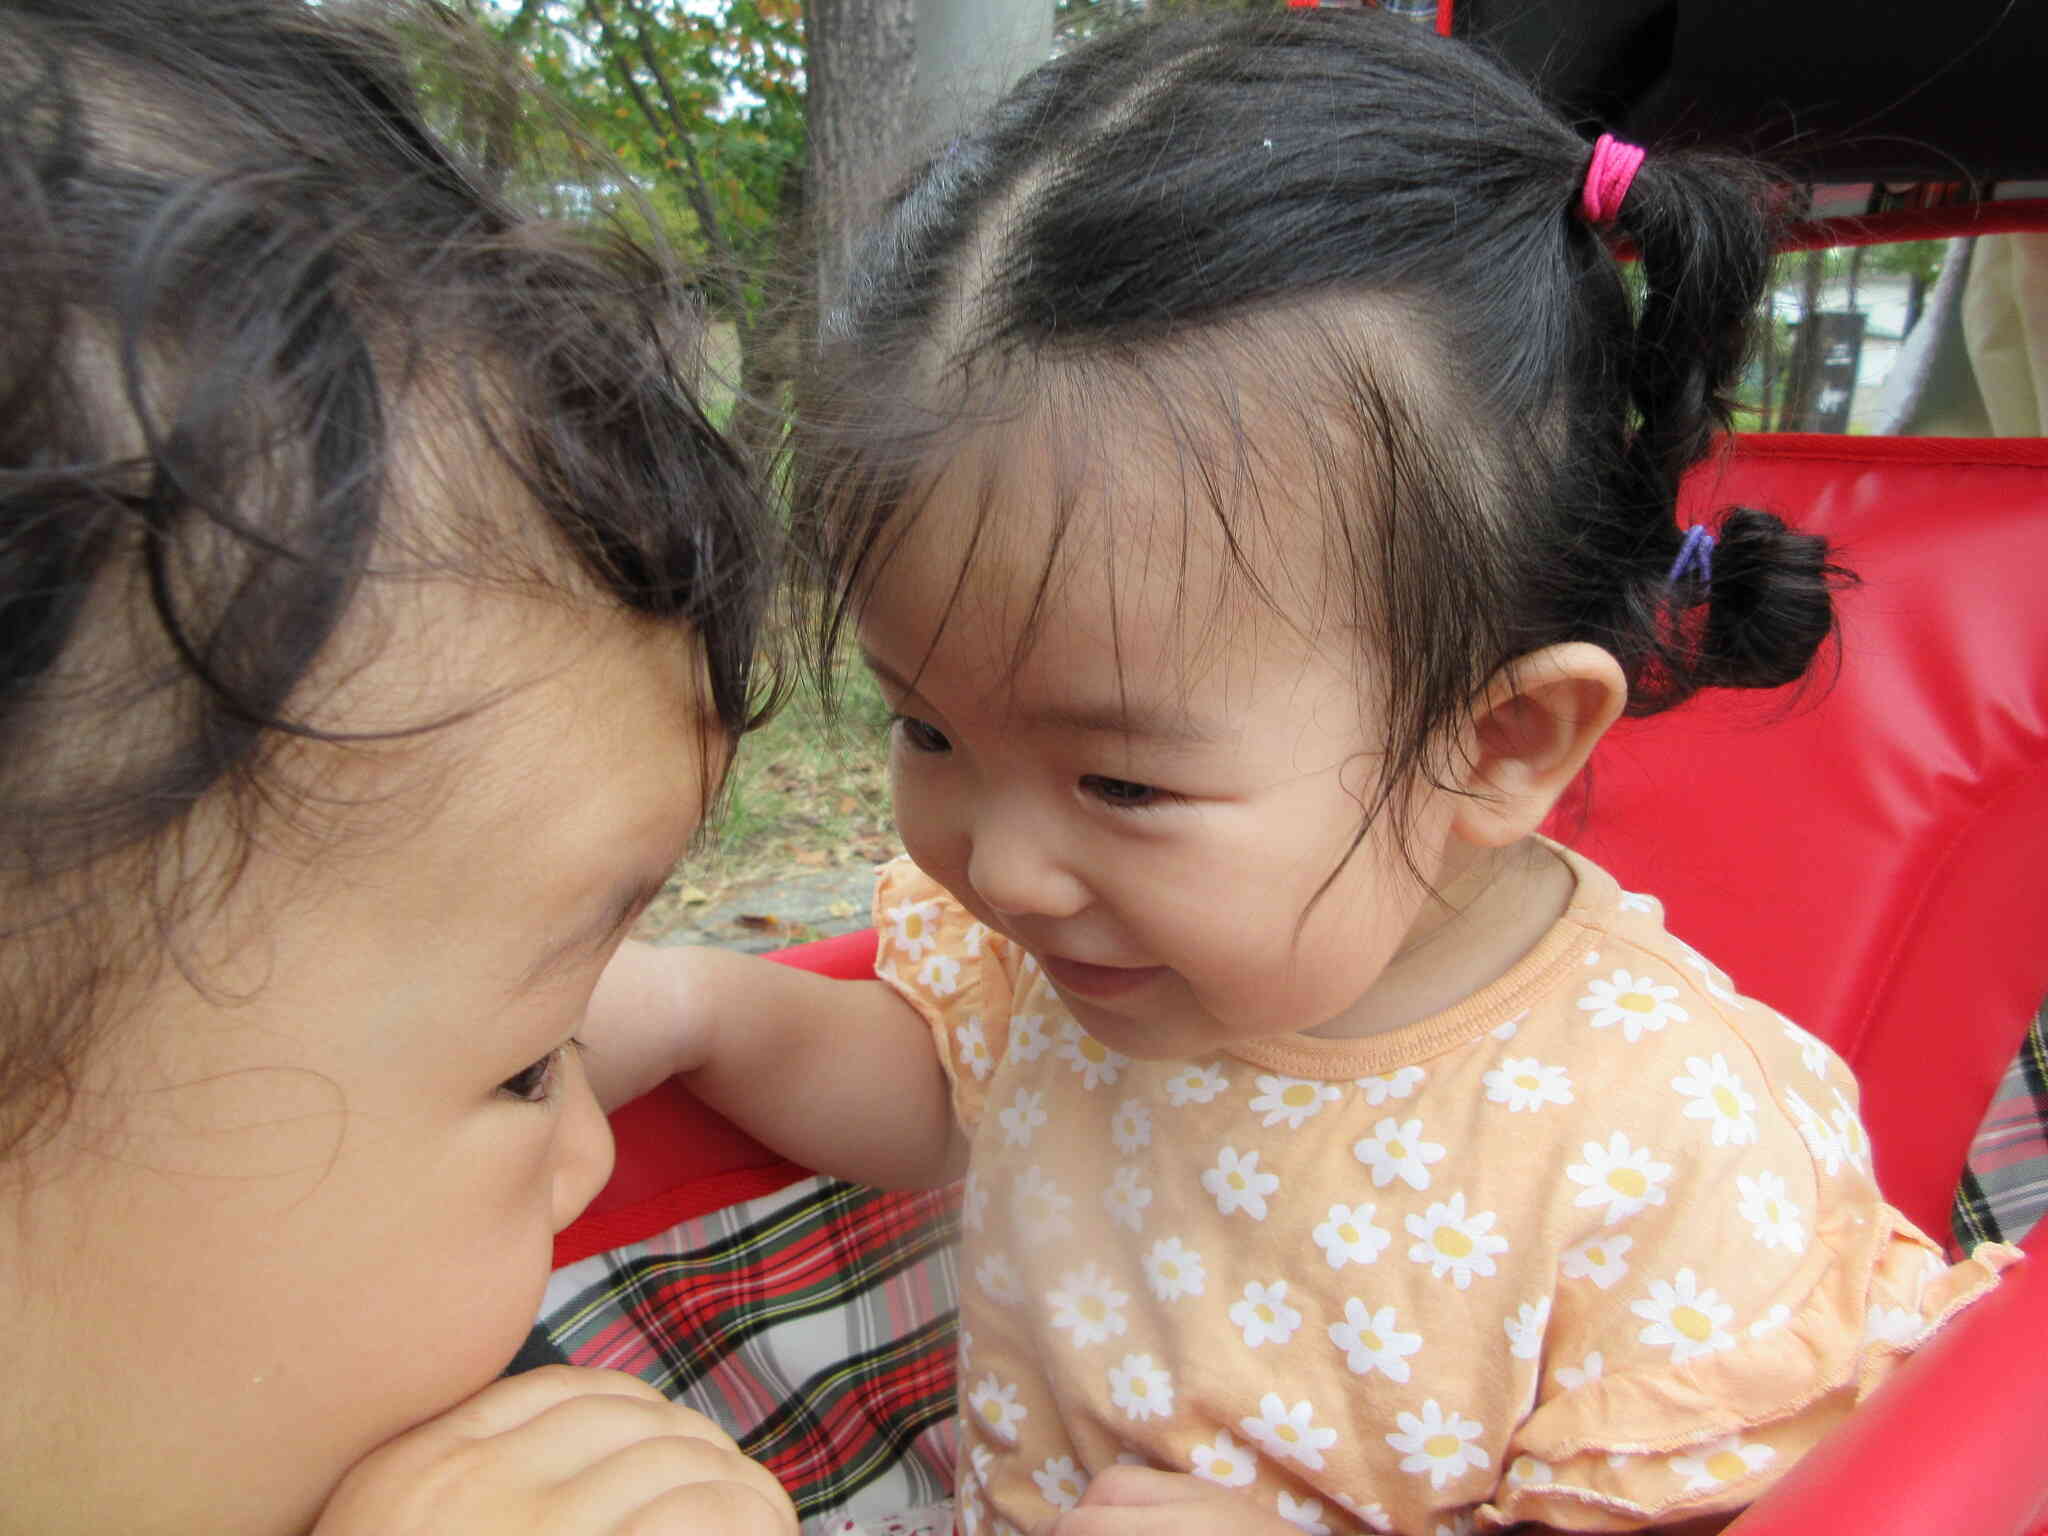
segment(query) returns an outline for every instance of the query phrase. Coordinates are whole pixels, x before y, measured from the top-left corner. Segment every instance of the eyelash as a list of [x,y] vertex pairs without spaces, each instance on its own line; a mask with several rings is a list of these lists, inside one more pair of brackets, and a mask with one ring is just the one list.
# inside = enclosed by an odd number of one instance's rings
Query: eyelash
[[[1124,813],[1135,813],[1156,810],[1182,803],[1184,797],[1150,784],[1099,774],[1084,774],[1079,781],[1081,789],[1107,808]],[[907,715],[895,714],[890,717],[890,726],[904,741],[909,750],[925,755],[944,755],[952,746],[942,732],[925,721]]]
[[499,1085],[498,1092],[523,1103],[538,1104],[549,1102],[555,1095],[559,1066],[568,1050],[582,1050],[581,1039],[572,1039],[526,1067]]

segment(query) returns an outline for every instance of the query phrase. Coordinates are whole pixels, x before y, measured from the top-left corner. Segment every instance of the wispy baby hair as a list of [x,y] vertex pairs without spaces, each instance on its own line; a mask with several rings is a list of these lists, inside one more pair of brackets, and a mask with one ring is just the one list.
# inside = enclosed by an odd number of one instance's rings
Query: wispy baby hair
[[[1674,518],[1678,483],[1723,427],[1769,267],[1768,181],[1746,162],[1653,147],[1612,223],[1596,231],[1578,211],[1592,144],[1480,51],[1369,10],[1170,20],[1125,26],[1051,61],[912,178],[865,249],[848,304],[829,327],[825,380],[797,440],[798,525],[818,550],[831,593],[820,638],[829,646],[918,510],[919,488],[960,437],[1061,401],[1057,460],[1116,452],[1112,424],[1141,409],[1170,424],[1197,507],[1233,551],[1257,547],[1261,477],[1289,459],[1323,510],[1325,551],[1384,680],[1391,730],[1374,813],[1431,770],[1433,749],[1495,671],[1554,641],[1592,641],[1621,661],[1634,714],[1667,709],[1703,686],[1772,687],[1800,676],[1833,625],[1825,546],[1756,510],[1725,513],[1708,583],[1668,579],[1685,535]],[[1286,422],[1301,445],[1268,452],[1253,420]],[[1639,254],[1639,295],[1625,282],[1608,237]]]
[[[0,1110],[21,1099],[77,1053],[95,984],[121,967],[105,918],[116,905],[155,909],[155,930],[230,882],[234,853],[212,881],[164,877],[161,861],[196,805],[220,806],[245,845],[257,806],[290,798],[274,770],[277,742],[319,735],[294,700],[367,585],[399,571],[510,585],[694,628],[706,651],[716,715],[731,730],[743,723],[764,579],[764,523],[753,487],[686,387],[695,321],[671,271],[643,246],[590,218],[596,165],[535,155],[555,123],[508,63],[441,6],[345,0],[16,0],[0,12],[0,275],[8,316],[0,338],[0,1038]],[[421,439],[487,472],[477,484],[447,470],[429,498],[416,482]],[[566,206],[576,220],[536,218],[540,202]]]

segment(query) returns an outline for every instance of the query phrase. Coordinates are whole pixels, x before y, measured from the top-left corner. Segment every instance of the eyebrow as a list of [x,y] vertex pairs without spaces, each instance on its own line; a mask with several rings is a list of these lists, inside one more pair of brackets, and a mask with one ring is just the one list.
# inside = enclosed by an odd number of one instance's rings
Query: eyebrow
[[520,978],[520,990],[532,987],[573,960],[594,953],[615,939],[639,917],[666,885],[670,872],[642,875],[620,884],[594,918],[588,923],[551,945]]
[[[1021,718],[1030,723],[1062,728],[1089,734],[1112,735],[1139,739],[1165,746],[1195,746],[1213,744],[1224,734],[1184,711],[1131,705],[1121,701],[1109,703],[1050,703],[1018,711]],[[865,665],[883,682],[905,696],[922,698],[916,687],[864,648],[861,653]]]

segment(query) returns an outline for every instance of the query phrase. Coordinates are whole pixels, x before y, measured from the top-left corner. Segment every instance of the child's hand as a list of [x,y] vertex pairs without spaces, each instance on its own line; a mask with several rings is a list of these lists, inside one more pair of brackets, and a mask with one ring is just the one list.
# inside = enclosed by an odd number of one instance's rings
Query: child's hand
[[1034,1536],[1300,1536],[1299,1529],[1270,1510],[1257,1506],[1240,1495],[1189,1475],[1169,1473],[1141,1467],[1118,1465],[1107,1468],[1093,1479],[1078,1506],[1039,1529]]
[[794,1536],[799,1523],[789,1498],[766,1470],[742,1455],[728,1435],[702,1416],[672,1403],[637,1378],[613,1372],[550,1366],[497,1382],[453,1409],[386,1444],[352,1469],[336,1490],[311,1536],[736,1536]]

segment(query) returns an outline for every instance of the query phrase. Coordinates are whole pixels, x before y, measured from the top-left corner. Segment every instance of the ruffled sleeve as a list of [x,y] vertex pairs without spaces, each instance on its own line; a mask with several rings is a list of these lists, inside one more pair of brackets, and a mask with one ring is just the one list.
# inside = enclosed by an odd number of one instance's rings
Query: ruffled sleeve
[[[1733,1026],[1727,1054],[1688,1059],[1672,1087],[1706,1105],[1698,1118],[1728,1133],[1695,1140],[1683,1194],[1618,1226],[1597,1228],[1568,1250],[1556,1290],[1533,1407],[1513,1432],[1494,1497],[1480,1511],[1480,1530],[1529,1521],[1565,1531],[1632,1530],[1745,1507],[1808,1450],[1946,1319],[1988,1289],[2018,1250],[1987,1244],[1956,1266],[1878,1194],[1849,1071],[1814,1038],[1752,1001]],[[1602,1148],[1586,1146],[1585,1161],[1598,1164]]]
[[970,1132],[980,1118],[986,1085],[1005,1049],[1019,954],[1014,945],[975,919],[948,893],[906,857],[891,861],[878,872],[873,915],[878,934],[876,974],[909,1002],[928,1024],[951,1087],[955,1114]]

